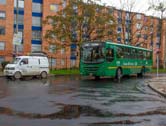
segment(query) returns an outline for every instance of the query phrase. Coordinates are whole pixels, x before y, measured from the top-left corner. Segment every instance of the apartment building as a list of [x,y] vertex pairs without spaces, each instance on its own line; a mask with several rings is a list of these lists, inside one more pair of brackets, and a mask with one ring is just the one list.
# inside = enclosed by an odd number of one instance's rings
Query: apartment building
[[[46,31],[49,27],[43,25],[42,21],[49,15],[54,15],[61,9],[67,6],[67,0],[0,0],[0,62],[4,61],[11,61],[14,55],[27,55],[31,52],[36,51],[43,51],[47,53],[50,59],[50,63],[52,68],[67,68],[74,67],[79,65],[79,60],[76,53],[78,50],[77,46],[73,44],[69,47],[62,48],[57,50],[55,45],[49,43],[45,41],[44,36]],[[154,68],[156,65],[156,52],[157,48],[160,48],[160,54],[159,52],[160,62],[161,66],[164,62],[166,43],[166,19],[160,22],[159,18],[147,16],[143,14],[130,12],[119,10],[110,7],[110,13],[112,13],[117,20],[117,29],[114,30],[119,34],[116,39],[114,39],[115,42],[127,44],[131,44],[131,33],[133,37],[132,42],[137,46],[141,46],[147,48],[153,49],[154,51],[153,55],[154,61]],[[14,33],[19,33],[22,35],[22,39],[20,43],[16,45],[13,41]],[[162,24],[162,34],[160,39],[159,28],[160,24]],[[150,29],[146,26],[150,25]],[[109,39],[111,39],[111,34]]]
[[[18,0],[18,10],[17,7],[17,1],[15,0],[0,0],[0,22],[2,22],[0,27],[0,48],[1,46],[0,52],[1,50],[0,57],[0,61],[6,60],[8,61],[12,60],[13,56],[17,53],[18,55],[27,54],[32,51],[37,50],[41,50],[42,44],[42,34],[41,36],[42,30],[42,1],[40,0],[32,0],[34,1],[28,0]],[[17,32],[22,34],[22,41],[17,45],[16,46],[13,42],[14,33],[16,33]]]

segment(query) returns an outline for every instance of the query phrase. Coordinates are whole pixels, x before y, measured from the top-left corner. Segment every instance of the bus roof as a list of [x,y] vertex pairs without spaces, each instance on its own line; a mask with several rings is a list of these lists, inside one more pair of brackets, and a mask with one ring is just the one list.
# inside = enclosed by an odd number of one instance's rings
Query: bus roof
[[123,44],[115,43],[111,41],[106,41],[104,42],[112,45],[116,45],[126,47],[132,48],[139,49],[147,51],[152,51],[152,50],[140,47],[139,47],[128,45]]

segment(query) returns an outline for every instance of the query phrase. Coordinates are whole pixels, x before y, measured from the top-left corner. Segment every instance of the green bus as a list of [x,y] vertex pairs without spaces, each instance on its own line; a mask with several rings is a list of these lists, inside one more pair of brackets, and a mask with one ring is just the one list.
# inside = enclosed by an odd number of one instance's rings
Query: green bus
[[102,41],[91,41],[89,42],[85,42],[81,45],[80,54],[80,74],[84,76],[94,76],[95,78],[99,78],[105,76],[115,77],[120,80],[123,75],[137,74],[138,76],[142,76],[147,72],[151,70],[152,66],[152,50],[146,49],[144,48],[127,45],[115,43],[108,41],[100,42]]

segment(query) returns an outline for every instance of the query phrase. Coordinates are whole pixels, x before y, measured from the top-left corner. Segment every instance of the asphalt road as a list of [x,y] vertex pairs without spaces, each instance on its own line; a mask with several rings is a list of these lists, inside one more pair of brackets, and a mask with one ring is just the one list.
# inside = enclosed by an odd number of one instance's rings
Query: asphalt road
[[166,102],[165,98],[161,96],[152,90],[147,86],[147,82],[154,77],[150,76],[146,76],[145,78],[129,77],[124,78],[120,83],[112,79],[108,78],[103,78],[99,80],[95,80],[92,78],[83,78],[79,76],[58,76],[52,77],[46,80],[41,80],[37,78],[32,79],[28,78],[21,80],[8,80],[2,77],[0,79],[0,126],[58,126],[119,126],[123,125],[128,126],[166,126]]

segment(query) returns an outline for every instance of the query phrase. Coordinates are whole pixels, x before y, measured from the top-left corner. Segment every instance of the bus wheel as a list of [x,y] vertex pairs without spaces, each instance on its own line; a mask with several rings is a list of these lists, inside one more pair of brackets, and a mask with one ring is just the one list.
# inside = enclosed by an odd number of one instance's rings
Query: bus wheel
[[41,74],[41,78],[47,78],[47,72],[43,71]]
[[145,68],[144,66],[141,70],[140,74],[139,72],[138,74],[140,77],[144,77],[145,75]]
[[100,76],[95,76],[95,80],[99,80],[100,78]]
[[20,72],[18,70],[16,73],[15,71],[14,78],[15,79],[20,79],[22,76]]
[[116,72],[116,79],[118,79],[119,83],[122,77],[122,71],[119,67]]

